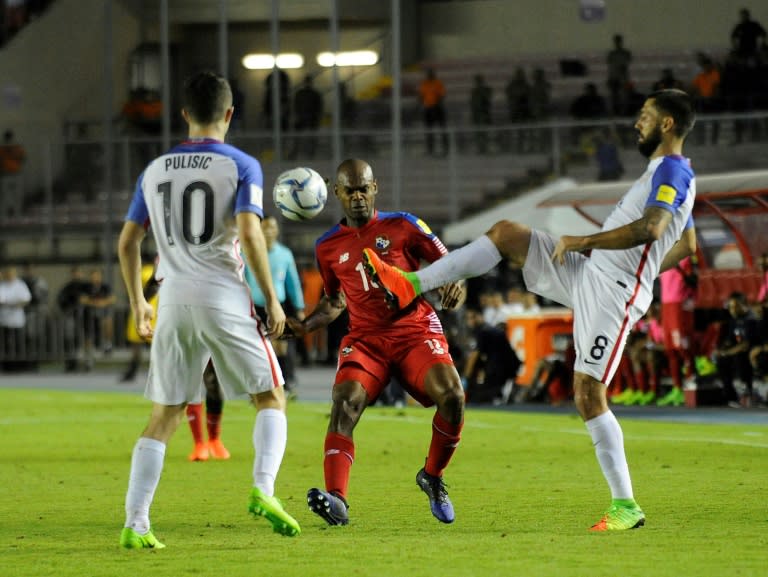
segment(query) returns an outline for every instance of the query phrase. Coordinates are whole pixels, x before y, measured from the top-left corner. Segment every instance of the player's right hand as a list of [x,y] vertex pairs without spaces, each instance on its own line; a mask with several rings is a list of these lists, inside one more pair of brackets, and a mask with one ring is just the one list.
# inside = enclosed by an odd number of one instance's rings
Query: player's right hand
[[273,339],[278,339],[283,333],[286,322],[286,316],[279,302],[275,300],[275,303],[266,305],[267,319],[267,335]]
[[301,321],[297,319],[289,316],[286,320],[286,324],[285,329],[281,338],[286,339],[303,337],[307,332],[305,329],[305,327]]
[[137,334],[144,339],[151,339],[153,336],[153,330],[152,321],[154,317],[154,308],[145,300],[142,302],[137,302],[133,308],[133,314],[135,319]]

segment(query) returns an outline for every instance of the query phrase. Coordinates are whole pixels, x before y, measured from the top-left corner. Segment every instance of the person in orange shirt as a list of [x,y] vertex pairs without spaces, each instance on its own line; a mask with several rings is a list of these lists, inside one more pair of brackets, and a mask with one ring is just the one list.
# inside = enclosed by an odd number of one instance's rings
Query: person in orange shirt
[[435,132],[434,127],[438,127],[441,134],[442,144],[442,155],[445,156],[448,151],[448,136],[445,130],[446,126],[446,117],[444,105],[444,100],[446,92],[444,84],[437,78],[433,69],[427,69],[425,78],[419,86],[419,94],[420,100],[423,110],[425,126],[427,130],[426,137],[426,146],[428,155],[434,155],[434,140]]
[[[695,99],[698,113],[711,114],[722,112],[722,104],[720,100],[720,90],[721,76],[719,68],[713,59],[705,53],[697,53],[697,61],[701,70],[692,80],[691,92]],[[711,121],[711,144],[717,144],[720,126],[718,121]],[[703,139],[706,140],[706,124],[702,124]]]

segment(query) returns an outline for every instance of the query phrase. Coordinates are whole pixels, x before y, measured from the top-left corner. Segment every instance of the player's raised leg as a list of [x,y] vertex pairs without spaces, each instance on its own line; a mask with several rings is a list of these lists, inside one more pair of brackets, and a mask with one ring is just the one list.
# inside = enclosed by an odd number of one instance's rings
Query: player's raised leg
[[530,229],[523,225],[509,221],[499,221],[487,233],[463,247],[449,253],[425,268],[412,272],[405,272],[382,261],[372,249],[364,249],[363,256],[366,271],[371,278],[384,291],[391,308],[404,308],[419,295],[449,283],[484,274],[492,269],[504,258],[512,260],[516,266],[522,267],[525,261],[531,234]]

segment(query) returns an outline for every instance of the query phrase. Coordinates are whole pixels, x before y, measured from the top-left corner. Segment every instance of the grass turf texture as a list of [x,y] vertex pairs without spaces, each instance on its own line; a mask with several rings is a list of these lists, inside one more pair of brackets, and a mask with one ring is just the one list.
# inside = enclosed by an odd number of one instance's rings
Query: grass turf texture
[[431,410],[370,408],[356,431],[356,456],[349,493],[351,522],[348,527],[329,527],[306,509],[306,489],[322,485],[322,448],[329,406],[297,403],[289,405],[289,443],[276,491],[302,526],[302,536],[288,539],[272,533],[268,524],[247,515],[247,499],[251,482],[253,409],[241,400],[226,403],[222,438],[233,455],[231,461],[187,462],[191,439],[184,422],[168,448],[163,476],[152,509],[153,531],[168,548],[161,551],[124,551],[118,547],[132,446],[147,419],[150,404],[139,396],[125,394],[0,390],[2,449],[0,453],[0,572],[4,577],[67,576],[205,575],[353,576],[471,576],[518,575],[655,577],[765,575],[768,546],[768,511],[765,500],[768,483],[768,427],[678,424],[622,419],[636,495],[648,518],[646,528],[617,534],[590,534],[586,530],[609,504],[610,497],[582,423],[577,417],[469,410],[462,443],[445,476],[458,518],[452,526],[442,525],[430,515],[428,501],[415,484],[415,474],[422,465],[430,436]]

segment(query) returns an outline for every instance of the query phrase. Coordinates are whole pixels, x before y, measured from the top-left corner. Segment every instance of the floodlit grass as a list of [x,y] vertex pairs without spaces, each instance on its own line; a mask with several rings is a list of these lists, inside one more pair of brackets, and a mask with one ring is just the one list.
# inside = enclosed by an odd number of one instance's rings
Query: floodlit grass
[[768,568],[768,427],[678,424],[622,419],[636,495],[647,516],[647,527],[619,534],[591,534],[586,531],[609,503],[609,494],[582,423],[577,417],[472,410],[468,414],[462,444],[445,476],[458,518],[452,526],[442,525],[431,516],[426,497],[417,489],[414,479],[428,448],[432,410],[370,408],[358,428],[350,493],[351,525],[330,528],[306,509],[306,489],[322,485],[322,448],[328,410],[325,404],[291,404],[289,410],[289,443],[276,491],[302,526],[302,536],[288,539],[272,533],[266,521],[249,517],[246,506],[251,481],[253,408],[238,400],[225,406],[224,441],[234,456],[227,462],[189,463],[185,458],[192,445],[188,431],[181,429],[168,448],[165,468],[152,510],[153,530],[168,548],[161,551],[124,551],[117,546],[132,447],[148,416],[149,403],[139,396],[125,394],[0,390],[2,449],[0,453],[0,575],[5,577],[187,575],[297,577],[344,576],[620,576],[765,576]]

